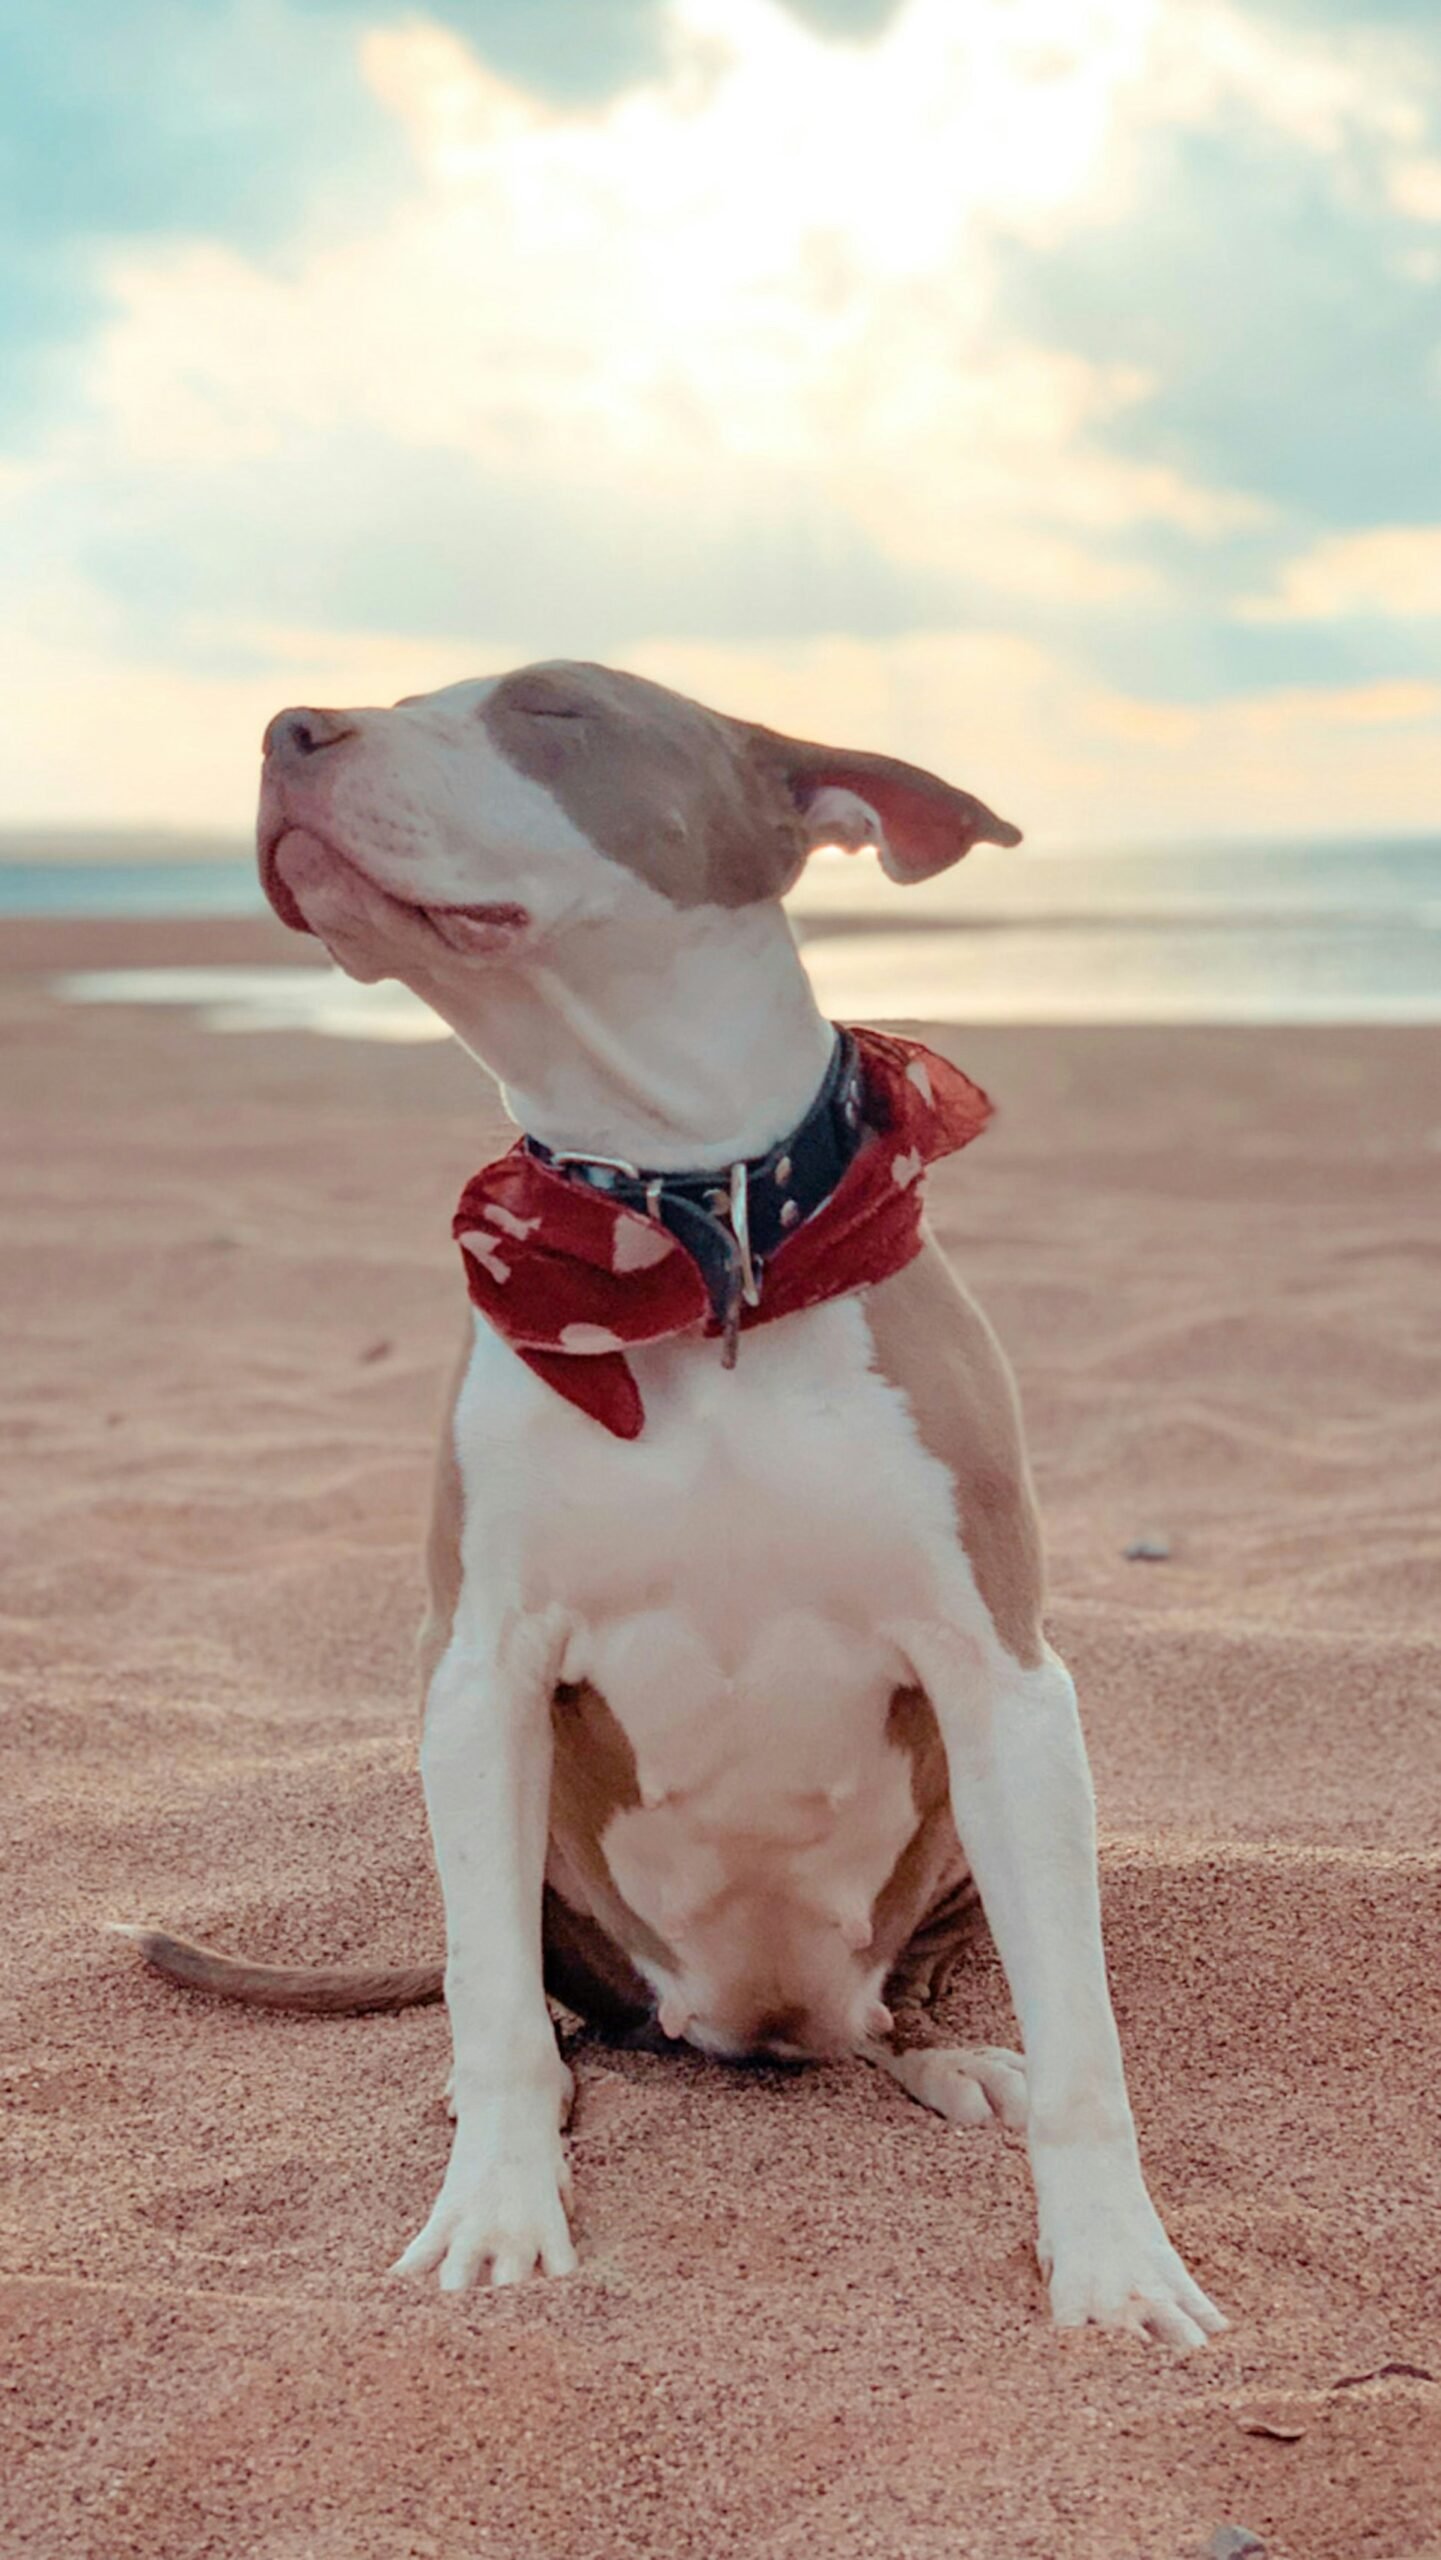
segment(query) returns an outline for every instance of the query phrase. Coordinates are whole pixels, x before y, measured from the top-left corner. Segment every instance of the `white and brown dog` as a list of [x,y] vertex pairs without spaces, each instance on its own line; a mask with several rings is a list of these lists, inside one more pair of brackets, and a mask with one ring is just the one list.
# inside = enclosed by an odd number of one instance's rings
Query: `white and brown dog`
[[[744,1350],[728,1367],[715,1334],[737,1317],[716,1303],[660,1337],[571,1325],[560,1366],[607,1360],[644,1422],[607,1420],[479,1314],[471,1324],[436,1482],[421,1766],[447,1916],[456,2134],[439,2198],[399,2264],[450,2289],[572,2269],[563,2134],[570,2092],[546,1993],[619,2033],[676,2036],[712,2054],[863,2055],[952,2122],[1025,2128],[1054,2315],[1194,2347],[1224,2324],[1169,2244],[1143,2180],[1103,1962],[1091,1787],[1071,1679],[1043,1638],[1040,1547],[1010,1374],[988,1328],[929,1239],[884,1277],[767,1321],[765,1259],[744,1230],[767,1184],[782,1237],[823,1209],[846,1143],[863,1164],[874,1117],[862,1073],[837,1087],[838,1036],[816,1006],[780,902],[814,844],[870,845],[900,883],[938,872],[978,840],[1017,837],[970,796],[893,759],[810,746],[716,714],[645,681],[592,666],[555,662],[371,710],[282,712],[266,735],[260,858],[271,904],[357,979],[407,982],[497,1077],[545,1182],[591,1186],[627,1244],[614,1269],[646,1271],[671,1254],[744,1295]],[[275,2004],[360,2009],[436,1994],[440,1973],[288,1975],[135,1930],[141,1951],[181,1980]],[[1010,1983],[1025,2052],[943,2048],[916,2031],[979,1893]],[[474,1270],[502,1289],[531,1223],[501,1198]]]

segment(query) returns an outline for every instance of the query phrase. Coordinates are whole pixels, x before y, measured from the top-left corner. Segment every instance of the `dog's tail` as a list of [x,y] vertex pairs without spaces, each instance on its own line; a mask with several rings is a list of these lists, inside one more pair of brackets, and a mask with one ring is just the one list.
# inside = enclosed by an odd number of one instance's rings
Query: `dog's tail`
[[145,1926],[110,1923],[111,1932],[128,1940],[147,1964],[177,1984],[244,2004],[307,2014],[358,2014],[393,2011],[442,1999],[444,1967],[439,1963],[394,1967],[288,1967],[255,1963],[212,1947]]

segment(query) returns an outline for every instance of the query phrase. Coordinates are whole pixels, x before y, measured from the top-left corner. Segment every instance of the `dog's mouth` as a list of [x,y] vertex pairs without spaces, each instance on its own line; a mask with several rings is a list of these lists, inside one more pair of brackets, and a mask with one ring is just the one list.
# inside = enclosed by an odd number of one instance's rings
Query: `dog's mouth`
[[[260,852],[261,885],[274,912],[287,928],[325,940],[326,915],[314,922],[301,899],[312,882],[319,892],[351,891],[355,920],[383,924],[387,912],[422,926],[450,950],[462,956],[492,956],[509,948],[531,924],[530,912],[518,902],[431,903],[406,899],[374,880],[359,863],[309,828],[283,823],[262,837]],[[299,874],[300,894],[286,873]]]

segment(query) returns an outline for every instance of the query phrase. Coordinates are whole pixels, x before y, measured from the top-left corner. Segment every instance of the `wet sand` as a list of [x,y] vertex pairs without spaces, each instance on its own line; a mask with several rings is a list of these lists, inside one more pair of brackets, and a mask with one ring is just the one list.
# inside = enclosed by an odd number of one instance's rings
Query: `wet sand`
[[[578,2278],[453,2304],[383,2274],[427,2211],[445,2155],[443,2016],[306,2022],[193,2002],[143,1974],[100,1923],[154,1917],[277,1958],[413,1957],[440,1942],[414,1759],[413,1639],[433,1420],[462,1305],[448,1216],[463,1179],[503,1135],[486,1083],[455,1050],[205,1035],[182,1013],[62,1009],[47,990],[59,969],[310,956],[261,923],[11,927],[0,1004],[7,1114],[0,1286],[6,1334],[0,1636],[7,1910],[1,1956],[8,2107],[0,2543],[19,2560],[632,2560],[1018,2560],[1188,2560],[1223,2523],[1247,2524],[1279,2560],[1418,2560],[1441,2553],[1441,2382],[1441,2378],[1437,1592],[1441,1585],[1441,1126],[1435,1034],[1414,1030],[951,1031],[935,1035],[1000,1101],[995,1131],[932,1181],[937,1224],[1016,1360],[1050,1539],[1053,1635],[1078,1672],[1098,1780],[1110,1955],[1146,2163],[1175,2237],[1235,2327],[1194,2359],[1047,2329],[1031,2250],[1029,2185],[1014,2139],[950,2131],[858,2064],[790,2075],[578,2048]],[[1005,1989],[983,1944],[947,2003],[958,2035],[1007,2037]],[[1166,1562],[1124,1560],[1143,1532],[1170,1542]]]

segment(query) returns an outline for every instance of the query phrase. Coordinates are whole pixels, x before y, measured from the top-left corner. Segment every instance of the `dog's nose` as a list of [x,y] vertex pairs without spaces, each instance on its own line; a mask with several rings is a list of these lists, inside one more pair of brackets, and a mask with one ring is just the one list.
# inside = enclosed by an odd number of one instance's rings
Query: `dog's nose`
[[353,727],[344,714],[326,709],[303,707],[285,709],[275,716],[266,729],[263,742],[263,754],[267,759],[296,761],[316,755],[353,734]]

